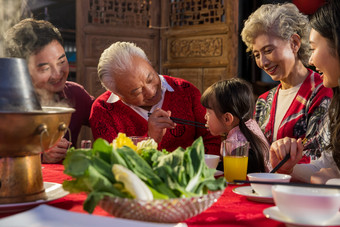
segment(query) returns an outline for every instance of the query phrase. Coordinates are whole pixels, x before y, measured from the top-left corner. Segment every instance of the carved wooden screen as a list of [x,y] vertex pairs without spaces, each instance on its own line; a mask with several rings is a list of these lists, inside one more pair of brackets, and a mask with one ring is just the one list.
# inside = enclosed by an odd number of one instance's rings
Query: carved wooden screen
[[149,28],[152,19],[156,21],[159,15],[158,4],[152,4],[152,0],[77,0],[77,28],[76,26],[77,37],[76,41],[77,45],[77,81],[85,85],[85,88],[95,96],[100,95],[104,90],[99,82],[96,69],[100,55],[103,51],[113,43],[117,41],[123,41],[134,42],[144,50],[155,68],[159,69],[159,31]]
[[170,0],[170,19],[171,27],[191,25],[209,24],[220,23],[224,21],[225,12],[225,8],[222,0],[216,0],[208,1],[206,0],[192,1]]
[[237,70],[237,56],[238,34],[238,0],[227,1],[223,0],[168,0],[168,19],[163,26],[168,26],[169,30],[162,30],[163,70],[169,75],[181,77],[190,81],[202,91],[216,81],[226,78],[235,77]]
[[[144,50],[152,63],[155,69],[159,70],[160,31],[156,29],[150,29],[152,21],[154,26],[159,26],[159,1],[143,0],[76,0],[77,8],[76,34],[77,56],[77,81],[85,87],[90,93],[96,97],[103,93],[105,90],[100,83],[97,74],[97,67],[98,61],[102,52],[113,43],[117,41],[126,41],[135,43]],[[89,130],[83,130],[82,137],[89,138],[90,134]]]
[[88,22],[94,24],[102,24],[122,26],[139,27],[143,27],[145,28],[149,26],[150,18],[150,8],[151,0],[126,0],[122,1],[108,0],[104,1],[96,0],[90,0],[89,3],[90,4],[88,12]]

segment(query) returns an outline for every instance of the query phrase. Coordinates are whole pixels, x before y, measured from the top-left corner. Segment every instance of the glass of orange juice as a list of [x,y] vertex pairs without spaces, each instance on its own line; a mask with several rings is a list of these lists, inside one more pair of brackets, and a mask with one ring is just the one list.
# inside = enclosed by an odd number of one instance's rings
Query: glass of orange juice
[[246,180],[247,172],[248,161],[249,147],[249,142],[247,141],[234,140],[226,139],[228,140],[224,140],[221,144],[221,152],[223,156],[224,174],[225,177],[228,183],[233,183],[235,179],[236,180]]

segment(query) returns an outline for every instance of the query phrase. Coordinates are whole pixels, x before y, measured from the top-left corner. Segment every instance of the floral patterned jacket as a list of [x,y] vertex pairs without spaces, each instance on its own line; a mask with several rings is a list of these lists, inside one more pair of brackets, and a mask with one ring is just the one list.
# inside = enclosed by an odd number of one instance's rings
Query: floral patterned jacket
[[[307,143],[305,146],[306,155],[315,155],[320,156],[323,149],[326,144],[321,135],[319,129],[323,127],[323,135],[328,134],[327,127],[324,127],[324,122],[333,93],[330,88],[325,88],[322,83],[322,80],[319,74],[309,69],[310,72],[298,91],[298,92],[287,111],[279,127],[277,134],[277,140],[286,137],[297,138],[307,138]],[[261,95],[256,102],[255,118],[264,134],[271,144],[273,141],[273,135],[278,91],[281,86],[281,84],[276,87]],[[310,159],[305,157],[300,163],[309,163]]]

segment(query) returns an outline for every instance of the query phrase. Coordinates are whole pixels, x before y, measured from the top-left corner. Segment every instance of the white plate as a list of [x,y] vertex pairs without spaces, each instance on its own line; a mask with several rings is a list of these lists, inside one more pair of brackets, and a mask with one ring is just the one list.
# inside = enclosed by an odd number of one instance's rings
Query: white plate
[[263,210],[263,214],[268,218],[278,221],[283,222],[287,224],[287,226],[300,226],[298,227],[305,226],[339,226],[340,224],[340,212],[333,218],[326,223],[320,224],[321,223],[316,223],[312,224],[300,222],[296,222],[287,217],[279,210],[277,206],[272,206],[274,207],[270,207]]
[[271,197],[262,196],[253,191],[251,186],[244,186],[240,187],[237,187],[233,189],[233,192],[237,194],[242,195],[247,197],[247,199],[258,202],[269,203],[274,203],[273,198],[273,197],[269,196]]
[[69,194],[70,193],[64,190],[63,191],[62,185],[57,183],[48,182],[44,182],[45,194],[46,192],[47,199],[45,200],[40,200],[28,202],[20,203],[0,204],[0,213],[9,213],[26,210],[32,208],[30,207],[36,206],[40,204],[49,202],[63,197]]
[[0,226],[13,226],[48,227],[94,227],[92,226],[109,227],[117,226],[126,227],[187,227],[186,223],[178,223],[168,224],[156,223],[144,222],[118,218],[101,216],[94,215],[90,215],[86,213],[81,213],[73,212],[65,210],[44,204],[24,212],[0,219]]

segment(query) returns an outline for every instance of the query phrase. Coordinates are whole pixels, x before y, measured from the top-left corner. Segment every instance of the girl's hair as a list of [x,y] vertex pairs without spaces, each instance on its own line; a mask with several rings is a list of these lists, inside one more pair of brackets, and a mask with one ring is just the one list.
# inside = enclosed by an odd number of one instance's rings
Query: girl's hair
[[37,20],[30,18],[28,18],[21,21],[12,27],[6,32],[5,37],[5,52],[6,56],[10,57],[25,58],[27,61],[30,55],[39,53],[45,46],[49,44],[53,41],[57,41],[61,45],[63,46],[63,40],[61,34],[57,28],[47,21],[41,20]]
[[[137,47],[134,43],[126,42],[115,42],[111,46],[104,50],[100,57],[97,69],[99,78],[103,86],[108,90],[111,90],[108,88],[115,89],[114,76],[119,73],[125,72],[134,67],[132,63],[131,59],[136,56],[141,58],[145,60],[150,63],[150,62],[145,53],[141,48]],[[103,84],[103,78],[105,77],[109,78],[109,84]]]
[[310,27],[308,21],[308,17],[300,12],[294,4],[290,3],[283,4],[265,4],[263,5],[250,15],[244,24],[244,27],[241,33],[242,39],[247,47],[247,52],[251,52],[253,49],[253,44],[257,36],[264,33],[270,35],[274,35],[278,37],[288,41],[293,34],[298,34],[301,39],[301,44],[300,48],[298,52],[298,57],[304,65],[308,65],[309,55],[310,57],[309,44],[309,37]]
[[[319,8],[317,12],[311,17],[310,23],[312,28],[318,32],[322,36],[327,39],[329,47],[332,51],[331,54],[340,58],[340,0],[329,0],[323,7]],[[333,89],[333,97],[329,109],[330,125],[331,139],[329,147],[333,152],[333,158],[340,170],[340,90],[339,85]]]
[[201,98],[201,102],[204,107],[213,110],[218,118],[221,118],[223,114],[228,112],[235,116],[239,119],[239,127],[241,131],[249,142],[251,147],[255,154],[257,162],[261,170],[265,172],[265,166],[264,162],[265,158],[267,159],[264,154],[268,154],[266,144],[246,126],[245,122],[252,118],[254,109],[255,102],[252,90],[250,84],[243,80],[239,78],[235,78],[231,79],[219,81],[210,86],[203,94]]

